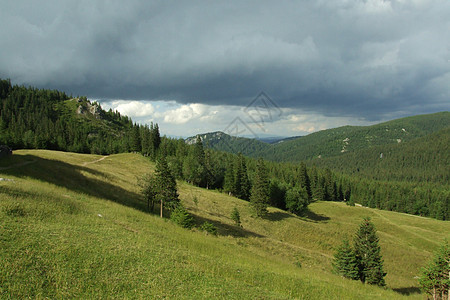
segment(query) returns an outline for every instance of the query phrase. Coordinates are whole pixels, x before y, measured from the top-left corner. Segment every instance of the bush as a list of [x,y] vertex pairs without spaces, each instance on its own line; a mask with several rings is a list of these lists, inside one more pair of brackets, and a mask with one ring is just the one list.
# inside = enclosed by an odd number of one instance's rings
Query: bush
[[202,230],[214,235],[217,235],[217,227],[211,223],[206,221],[207,222],[204,222],[200,228]]
[[234,208],[231,215],[231,219],[235,222],[236,226],[241,227],[240,214],[237,208],[235,206]]
[[194,218],[180,203],[171,214],[170,219],[175,223],[179,225],[184,228],[191,229],[194,225]]

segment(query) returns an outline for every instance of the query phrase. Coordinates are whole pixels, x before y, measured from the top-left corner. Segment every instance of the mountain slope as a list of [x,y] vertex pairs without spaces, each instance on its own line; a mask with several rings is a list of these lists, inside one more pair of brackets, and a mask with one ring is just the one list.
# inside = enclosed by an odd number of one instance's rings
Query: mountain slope
[[450,181],[450,174],[448,170],[448,166],[450,161],[450,127],[410,141],[398,144],[393,144],[379,145],[353,152],[347,153],[339,156],[312,160],[311,163],[323,168],[328,168],[348,174],[361,176],[369,179],[384,180],[388,179],[398,181],[402,181],[432,183],[447,185]]
[[[142,156],[135,154],[123,154],[107,156],[89,155],[39,150],[15,151],[13,156],[0,162],[0,177],[6,179],[0,182],[0,294],[2,298],[48,297],[53,298],[75,297],[196,298],[210,298],[215,297],[231,299],[254,298],[284,299],[293,298],[390,299],[402,298],[402,294],[421,299],[414,276],[443,238],[449,237],[450,223],[408,215],[357,207],[348,207],[341,203],[323,202],[312,204],[310,214],[301,218],[271,207],[268,219],[252,218],[248,203],[217,192],[196,188],[180,182],[179,189],[182,202],[195,217],[198,225],[207,220],[218,227],[218,237],[206,235],[202,232],[185,230],[146,212],[136,184],[137,177],[153,170],[154,165]],[[386,270],[388,287],[396,292],[345,280],[330,273],[332,255],[335,247],[345,237],[351,237],[364,216],[371,216],[378,230]],[[235,227],[229,216],[234,206],[240,210],[243,228]]]
[[253,155],[260,155],[267,159],[278,161],[298,161],[311,159],[319,156],[323,158],[327,157],[338,156],[348,152],[352,152],[380,145],[395,144],[406,142],[432,133],[448,127],[450,123],[450,112],[441,112],[433,114],[415,116],[398,119],[370,126],[346,126],[338,128],[321,131],[299,138],[278,143],[272,148]]
[[201,134],[185,139],[186,143],[190,144],[194,144],[198,135],[201,138],[205,146],[220,151],[224,151],[236,154],[241,153],[247,156],[252,156],[253,153],[259,153],[266,150],[270,148],[270,144],[254,139],[239,137],[231,136],[225,133],[219,131],[215,132]]
[[[285,139],[273,144],[268,144],[257,140],[230,136],[221,132],[200,134],[206,146],[214,149],[234,153],[240,152],[251,157],[262,157],[272,161],[295,162],[313,159],[319,157],[324,158],[338,156],[351,152],[367,149],[376,146],[404,143],[449,127],[450,121],[450,112],[442,112],[433,114],[413,116],[394,120],[370,126],[347,126],[315,132],[306,136]],[[193,141],[190,137],[187,141]]]

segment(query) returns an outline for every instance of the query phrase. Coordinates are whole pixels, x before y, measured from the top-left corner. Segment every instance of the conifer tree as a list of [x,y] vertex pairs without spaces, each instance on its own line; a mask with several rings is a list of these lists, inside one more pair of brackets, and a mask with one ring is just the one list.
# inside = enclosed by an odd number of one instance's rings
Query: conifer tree
[[307,171],[306,164],[303,162],[301,162],[299,170],[298,180],[301,187],[306,189],[307,195],[308,195],[308,199],[311,199],[312,196],[311,191],[311,185],[309,177]]
[[359,271],[358,262],[354,251],[346,238],[336,251],[335,255],[334,253],[333,268],[335,273],[349,279],[358,280],[359,278]]
[[156,177],[152,174],[147,174],[149,175],[145,175],[140,181],[139,184],[141,187],[141,191],[147,204],[147,211],[153,211],[154,207],[157,202],[156,196],[157,194],[157,184]]
[[139,129],[139,125],[135,124],[132,129],[131,134],[130,146],[130,150],[134,152],[141,152],[141,139]]
[[163,208],[170,210],[174,209],[178,206],[179,202],[178,194],[177,190],[175,177],[171,173],[166,160],[165,157],[160,157],[157,162],[156,167],[155,175],[156,179],[156,194],[155,198],[160,204],[160,216],[163,217]]
[[444,241],[443,245],[436,251],[435,255],[432,260],[428,262],[427,266],[422,269],[420,278],[419,279],[419,283],[422,290],[428,294],[432,295],[433,299],[450,299],[450,246],[448,241]]
[[227,161],[224,178],[224,183],[223,190],[230,195],[234,195],[236,190],[235,185],[235,174],[234,167],[232,159],[228,159]]
[[186,180],[197,186],[205,187],[207,183],[207,172],[205,160],[205,154],[202,142],[198,135],[197,141],[193,148],[191,148],[188,156],[186,157],[183,168],[183,172]]
[[250,188],[250,184],[247,173],[247,169],[244,156],[240,153],[239,153],[236,159],[235,167],[234,172],[235,170],[234,179],[234,185],[236,196],[237,197],[244,200],[249,200]]
[[257,162],[256,172],[252,186],[251,192],[250,201],[257,216],[260,217],[264,216],[267,212],[267,207],[269,203],[270,196],[269,192],[269,183],[267,175],[267,170],[264,163],[263,159],[259,158]]
[[376,234],[376,230],[369,217],[364,219],[357,232],[354,239],[354,250],[358,263],[360,280],[367,283],[381,286],[385,285],[384,277],[387,275],[383,270],[383,262],[381,254],[381,250],[379,244],[379,240]]

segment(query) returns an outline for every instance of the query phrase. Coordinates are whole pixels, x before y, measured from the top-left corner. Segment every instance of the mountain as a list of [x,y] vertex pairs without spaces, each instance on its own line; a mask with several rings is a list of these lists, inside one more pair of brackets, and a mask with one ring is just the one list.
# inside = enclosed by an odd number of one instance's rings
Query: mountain
[[[137,186],[137,178],[155,169],[154,163],[141,155],[129,153],[106,156],[43,150],[16,150],[13,156],[0,160],[0,229],[0,294],[2,298],[157,298],[298,299],[423,299],[415,276],[445,237],[449,237],[450,223],[416,216],[361,207],[350,207],[338,202],[317,202],[310,205],[310,212],[302,217],[271,207],[267,218],[254,218],[249,203],[216,191],[207,190],[179,181],[178,186],[181,202],[195,218],[197,229],[186,230],[148,211]],[[345,279],[332,273],[331,263],[334,251],[343,239],[353,236],[365,216],[370,216],[377,229],[386,273],[386,289]],[[207,234],[198,228],[206,221],[217,227],[217,236]],[[236,227],[229,216],[235,207],[240,211],[242,227]]]
[[369,126],[347,126],[315,132],[306,136],[282,139],[270,145],[257,140],[238,137],[233,137],[221,132],[200,134],[206,146],[214,149],[234,153],[240,152],[251,157],[262,157],[269,160],[284,162],[293,162],[338,156],[348,153],[383,145],[394,145],[404,143],[450,127],[450,112],[441,112],[433,114],[421,115],[403,118]]
[[296,161],[307,160],[319,157],[323,158],[335,156],[339,156],[343,154],[382,145],[404,143],[423,136],[433,133],[450,126],[450,112],[440,112],[440,113],[421,115],[403,118],[390,121],[370,126],[347,126],[325,130],[294,139],[281,141],[272,147],[253,154],[253,156],[261,156],[267,159],[277,161]]
[[258,153],[267,149],[270,147],[270,144],[254,139],[239,137],[232,136],[222,132],[218,131],[216,132],[206,133],[191,137],[185,139],[187,144],[194,144],[198,136],[201,138],[205,146],[212,149],[229,152],[234,154],[241,153],[247,156],[252,156],[253,153]]
[[450,159],[450,153],[449,149],[450,141],[450,126],[436,132],[401,143],[378,145],[332,157],[324,158],[315,158],[310,163],[322,168],[328,168],[351,175],[358,175],[369,179],[382,180],[387,180],[432,183],[447,185],[450,181],[450,174],[448,170]]

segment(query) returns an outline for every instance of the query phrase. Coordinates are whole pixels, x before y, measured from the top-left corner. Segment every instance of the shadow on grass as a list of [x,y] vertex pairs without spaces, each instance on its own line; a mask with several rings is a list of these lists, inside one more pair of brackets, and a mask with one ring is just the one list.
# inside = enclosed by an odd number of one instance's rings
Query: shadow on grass
[[326,221],[330,220],[330,218],[324,215],[318,214],[315,213],[308,209],[300,216],[307,221],[314,222],[326,222]]
[[260,238],[265,237],[261,235],[256,233],[234,225],[226,224],[216,220],[212,220],[207,218],[201,217],[195,214],[191,213],[193,215],[195,222],[196,226],[199,227],[205,222],[208,222],[214,225],[217,229],[217,234],[222,236],[245,237],[256,237]]
[[[56,160],[52,160],[30,155],[21,156],[24,161],[33,161],[33,163],[7,169],[0,172],[22,178],[30,178],[50,183],[58,186],[63,187],[75,192],[82,193],[92,196],[105,199],[146,212],[148,211],[146,205],[139,194],[131,192],[108,182],[108,174],[86,167],[71,164]],[[84,176],[82,173],[104,178],[104,180]]]
[[291,218],[292,218],[292,215],[288,214],[290,213],[280,211],[276,211],[274,212],[270,212],[263,217],[265,219],[271,221],[280,221],[284,219]]
[[392,290],[400,294],[408,296],[411,295],[416,294],[420,294],[421,292],[420,288],[416,287],[406,287],[402,288],[395,288]]

